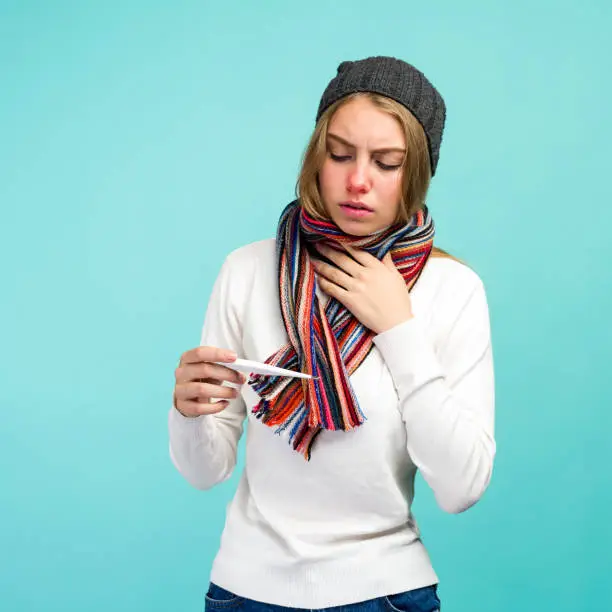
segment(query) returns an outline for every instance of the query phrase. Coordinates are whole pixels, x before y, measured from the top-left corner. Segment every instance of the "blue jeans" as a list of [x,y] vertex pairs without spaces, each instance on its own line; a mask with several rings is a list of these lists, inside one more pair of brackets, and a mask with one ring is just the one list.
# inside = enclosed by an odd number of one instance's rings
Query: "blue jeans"
[[[385,596],[370,600],[336,607],[336,612],[440,612],[440,601],[437,594],[437,585],[407,591],[402,593]],[[211,582],[206,598],[205,612],[313,612],[297,608],[291,608],[259,602],[239,596]],[[327,608],[324,610],[334,610],[334,608]]]

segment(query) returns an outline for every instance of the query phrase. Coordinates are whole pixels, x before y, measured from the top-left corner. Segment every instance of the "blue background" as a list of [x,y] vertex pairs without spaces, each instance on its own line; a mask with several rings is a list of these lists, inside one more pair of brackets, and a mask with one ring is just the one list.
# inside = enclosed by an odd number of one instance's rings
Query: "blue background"
[[179,354],[197,344],[208,295],[223,257],[241,244],[274,235],[278,213],[293,196],[297,172],[321,93],[340,61],[376,54],[398,55],[420,67],[443,93],[449,109],[447,129],[429,201],[437,223],[440,246],[467,260],[485,280],[490,301],[497,375],[497,460],[492,485],[481,503],[461,516],[444,515],[420,479],[415,510],[440,579],[445,612],[608,610],[612,605],[609,577],[611,537],[610,381],[612,282],[610,163],[612,127],[609,108],[612,10],[609,2],[516,1],[360,2],[353,1],[243,2],[0,2],[0,240],[2,349],[0,353],[0,606],[7,611],[201,610],[210,567],[236,478],[205,494],[190,488],[173,469],[168,454],[166,421]]

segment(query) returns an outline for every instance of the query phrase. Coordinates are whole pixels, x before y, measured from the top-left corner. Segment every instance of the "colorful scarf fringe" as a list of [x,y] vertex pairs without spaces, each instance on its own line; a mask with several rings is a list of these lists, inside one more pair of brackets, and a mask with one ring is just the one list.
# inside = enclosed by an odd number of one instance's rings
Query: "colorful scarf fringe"
[[372,348],[373,332],[364,326],[337,300],[330,298],[324,309],[315,293],[315,273],[308,254],[314,243],[323,242],[340,249],[344,243],[363,249],[380,259],[389,252],[409,291],[419,276],[433,247],[434,225],[426,207],[420,211],[405,225],[392,227],[371,236],[359,237],[346,235],[332,222],[312,219],[295,200],[287,206],[280,217],[277,235],[277,254],[281,310],[289,342],[266,360],[268,364],[311,374],[314,378],[304,379],[256,375],[251,376],[249,384],[262,399],[253,410],[256,417],[279,433],[289,428],[292,447],[309,461],[314,440],[322,430],[351,430],[365,421],[348,377],[357,369]]

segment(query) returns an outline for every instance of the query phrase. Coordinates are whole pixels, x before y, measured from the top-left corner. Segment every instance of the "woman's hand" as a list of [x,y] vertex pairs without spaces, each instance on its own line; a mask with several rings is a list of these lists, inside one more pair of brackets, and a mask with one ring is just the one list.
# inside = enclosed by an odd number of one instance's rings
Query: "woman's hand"
[[322,261],[313,259],[313,264],[318,275],[318,282],[323,291],[340,302],[364,325],[377,334],[381,333],[413,317],[409,292],[403,277],[396,269],[389,252],[381,261],[365,251],[346,246],[349,255],[341,253],[330,247],[317,244],[317,249],[329,260],[333,262],[337,267],[328,264]]
[[[176,385],[174,391],[174,400],[176,409],[185,416],[194,418],[202,415],[220,412],[227,407],[230,399],[236,398],[239,392],[236,388],[221,386],[224,381],[240,384],[246,382],[246,377],[239,372],[213,362],[231,363],[236,360],[236,355],[231,351],[214,347],[200,346],[184,353],[175,372]],[[228,398],[221,401],[211,402],[211,398]]]

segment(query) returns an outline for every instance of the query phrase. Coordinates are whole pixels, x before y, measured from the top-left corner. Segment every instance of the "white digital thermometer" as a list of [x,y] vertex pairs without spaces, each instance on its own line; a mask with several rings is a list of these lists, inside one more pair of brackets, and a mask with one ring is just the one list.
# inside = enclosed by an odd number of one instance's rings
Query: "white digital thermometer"
[[216,362],[219,364],[235,370],[250,373],[273,376],[281,376],[308,379],[313,378],[311,375],[304,373],[277,367],[260,362],[238,358],[232,362]]

